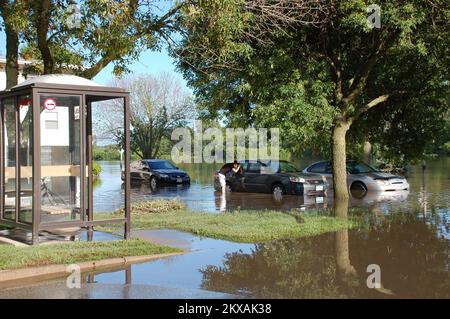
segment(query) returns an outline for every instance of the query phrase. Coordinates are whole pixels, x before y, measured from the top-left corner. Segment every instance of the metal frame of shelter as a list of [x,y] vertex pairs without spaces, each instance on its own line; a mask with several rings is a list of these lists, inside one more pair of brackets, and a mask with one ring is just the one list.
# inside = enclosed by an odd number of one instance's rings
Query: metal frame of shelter
[[[69,78],[80,79],[82,84],[61,84],[68,81],[62,81],[58,83],[50,83],[46,81],[39,81],[39,77],[28,83],[24,83],[7,90],[0,92],[0,188],[1,197],[0,202],[0,224],[23,229],[30,231],[32,235],[32,244],[39,244],[39,234],[44,231],[76,227],[86,228],[92,232],[93,226],[120,223],[124,224],[124,237],[128,238],[130,234],[130,152],[130,104],[129,92],[120,88],[95,85],[88,85],[90,80],[68,75]],[[43,109],[42,96],[75,96],[79,97],[80,104],[77,108],[80,134],[78,143],[80,152],[77,161],[76,170],[72,165],[64,176],[76,176],[77,180],[87,182],[79,182],[77,196],[79,209],[75,220],[54,221],[49,222],[41,220],[42,177],[45,168],[41,164],[41,114]],[[102,101],[120,98],[123,102],[124,134],[124,217],[105,220],[94,220],[93,207],[93,183],[94,179],[92,167],[93,163],[92,144],[93,140],[92,125],[92,103]],[[21,164],[21,138],[20,119],[20,96],[29,96],[27,111],[31,106],[30,115],[30,142],[31,146],[30,155],[31,160],[26,169]],[[15,134],[15,167],[11,167],[10,171],[5,170],[5,154],[7,150],[5,138],[5,119],[6,115],[5,104],[6,99],[10,103],[14,101]],[[31,216],[31,220],[27,221],[21,220],[21,195],[24,196],[21,188],[21,178],[29,178],[32,196],[31,205],[28,212]],[[10,178],[14,180],[14,187],[10,190],[11,198],[16,203],[5,216],[5,182],[8,172],[15,176]],[[52,170],[62,170],[60,165]],[[57,76],[54,82],[59,82]]]

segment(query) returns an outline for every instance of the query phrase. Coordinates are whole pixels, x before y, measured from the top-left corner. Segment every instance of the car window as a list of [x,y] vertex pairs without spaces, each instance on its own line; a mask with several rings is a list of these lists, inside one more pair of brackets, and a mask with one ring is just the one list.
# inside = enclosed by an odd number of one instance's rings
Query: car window
[[261,164],[257,162],[249,162],[247,168],[247,172],[260,173],[261,169]]
[[262,168],[261,172],[262,172],[265,174],[274,174],[278,172],[279,170],[279,165],[280,165],[278,161],[274,161],[270,160],[271,161],[261,162],[260,160],[260,163],[262,163]]
[[147,162],[143,161],[141,161],[140,164],[140,168],[143,169],[148,169],[148,167]]
[[296,166],[291,163],[287,162],[282,161],[284,162],[280,162],[280,172],[287,173],[294,173],[299,171]]
[[370,166],[364,163],[360,162],[347,162],[347,169],[350,174],[359,174],[368,173],[377,172],[377,170]]
[[151,169],[176,169],[176,167],[174,165],[167,161],[157,161],[153,162],[149,162],[149,165]]
[[320,162],[310,166],[307,170],[308,172],[315,173],[326,173],[327,163],[325,162]]

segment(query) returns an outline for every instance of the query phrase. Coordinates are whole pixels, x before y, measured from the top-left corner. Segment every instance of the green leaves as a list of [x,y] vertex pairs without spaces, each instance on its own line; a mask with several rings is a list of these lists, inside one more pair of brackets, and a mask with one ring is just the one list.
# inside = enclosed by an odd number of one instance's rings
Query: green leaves
[[[0,8],[3,20],[15,25],[20,34],[20,40],[24,45],[22,49],[23,56],[37,60],[32,71],[39,73],[45,72],[49,73],[70,72],[89,78],[93,77],[110,63],[114,63],[114,73],[119,76],[127,72],[129,64],[138,58],[139,54],[145,49],[160,50],[162,42],[168,41],[172,33],[178,29],[178,16],[183,4],[168,5],[163,9],[155,9],[155,1],[143,1],[139,0],[119,1],[103,0],[99,1],[87,0],[79,1],[75,3],[71,0],[57,1],[53,0],[16,1]],[[74,15],[74,5],[78,14]]]
[[[403,1],[384,0],[377,2],[381,9],[381,28],[370,29],[367,24],[367,1],[347,0],[333,2],[319,22],[302,24],[302,11],[293,10],[295,18],[270,29],[260,25],[267,11],[247,10],[255,2],[242,0],[238,4],[213,0],[195,5],[197,17],[193,20],[187,17],[182,40],[174,55],[179,58],[178,66],[195,91],[198,102],[214,116],[220,117],[228,125],[244,124],[267,127],[280,127],[284,146],[293,151],[316,148],[327,154],[331,130],[338,117],[354,120],[351,135],[355,144],[362,138],[371,138],[373,143],[383,144],[389,150],[407,160],[420,157],[427,143],[412,143],[410,147],[401,147],[399,141],[408,141],[417,115],[421,115],[424,133],[428,141],[436,139],[442,130],[424,124],[431,123],[442,129],[443,104],[437,101],[448,95],[448,90],[438,86],[449,78],[449,2],[441,0],[430,2],[425,0]],[[391,138],[387,138],[387,127],[396,127],[394,121],[403,123],[394,130],[389,129]],[[367,105],[381,96],[389,96],[383,102]],[[278,0],[270,3],[281,6],[289,1]],[[296,1],[307,6],[306,1]]]

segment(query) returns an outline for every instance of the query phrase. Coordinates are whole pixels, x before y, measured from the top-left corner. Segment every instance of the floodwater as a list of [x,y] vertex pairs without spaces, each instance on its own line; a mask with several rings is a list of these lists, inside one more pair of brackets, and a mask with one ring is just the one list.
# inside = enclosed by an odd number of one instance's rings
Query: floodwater
[[[131,198],[133,202],[149,200],[158,198],[169,199],[179,198],[192,210],[216,213],[221,211],[239,209],[243,210],[260,209],[290,210],[292,209],[306,211],[328,210],[333,206],[332,195],[324,198],[292,196],[284,196],[281,201],[275,199],[269,194],[239,193],[231,193],[224,196],[213,189],[213,175],[218,165],[206,164],[185,164],[179,166],[191,175],[191,185],[166,186],[153,190],[147,184],[141,183],[132,185]],[[427,162],[427,168],[424,175],[420,166],[413,166],[408,173],[407,178],[410,185],[410,191],[389,192],[381,193],[369,193],[362,199],[351,197],[350,206],[365,209],[377,209],[385,213],[393,211],[413,210],[428,213],[433,209],[445,210],[449,207],[450,197],[450,157]],[[120,176],[120,166],[118,162],[100,162],[103,169],[101,175],[94,188],[94,212],[107,212],[115,210],[123,206],[124,200],[124,191]],[[309,162],[300,162],[298,167],[303,168]]]
[[[444,158],[427,163],[427,168],[424,175],[419,167],[413,167],[407,177],[412,189],[404,193],[369,194],[361,200],[352,198],[349,204],[335,203],[329,198],[324,198],[323,203],[307,202],[303,198],[285,196],[281,202],[274,201],[269,194],[230,194],[224,199],[211,188],[212,170],[201,174],[195,169],[189,172],[194,180],[190,187],[163,188],[155,192],[149,192],[143,185],[133,189],[133,200],[180,197],[190,208],[218,213],[223,209],[258,209],[263,207],[283,209],[298,209],[307,214],[335,214],[342,218],[351,217],[360,218],[363,222],[360,228],[329,233],[318,236],[299,239],[279,240],[267,243],[245,244],[199,237],[172,230],[150,230],[134,231],[133,235],[159,243],[178,247],[191,251],[182,255],[111,270],[107,272],[85,274],[83,287],[79,291],[66,289],[63,280],[19,288],[7,289],[0,293],[0,298],[13,297],[25,297],[34,298],[44,291],[55,291],[51,297],[60,295],[75,298],[152,298],[156,297],[181,298],[229,298],[239,297],[262,298],[450,298],[450,158]],[[105,178],[95,191],[97,195],[114,209],[121,191],[119,183],[108,182],[118,170],[113,163],[103,164]],[[108,235],[98,233],[99,239],[108,239]]]
[[[450,298],[449,252],[449,241],[436,236],[436,231],[421,220],[407,214],[379,221],[375,218],[370,221],[371,227],[364,230],[344,230],[313,237],[293,240],[282,240],[258,244],[244,244],[206,238],[200,238],[186,233],[170,230],[135,231],[133,235],[162,244],[167,244],[189,250],[187,254],[100,272],[83,274],[81,289],[67,289],[64,279],[0,290],[0,298],[235,298],[446,298]],[[380,274],[378,286],[368,286],[367,281],[374,268],[369,267],[378,267]]]

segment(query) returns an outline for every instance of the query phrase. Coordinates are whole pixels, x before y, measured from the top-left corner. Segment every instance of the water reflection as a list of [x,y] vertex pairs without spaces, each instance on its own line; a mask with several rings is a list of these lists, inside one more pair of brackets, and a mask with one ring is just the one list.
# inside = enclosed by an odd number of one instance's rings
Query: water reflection
[[[159,244],[167,244],[189,250],[189,253],[169,258],[84,275],[84,282],[89,288],[89,293],[79,297],[86,298],[107,297],[120,292],[120,298],[132,298],[139,295],[123,293],[140,287],[156,287],[156,291],[172,289],[167,297],[176,296],[183,288],[195,293],[211,291],[252,298],[438,298],[450,298],[450,240],[440,235],[440,228],[444,222],[435,211],[425,217],[419,212],[400,212],[393,214],[374,214],[370,211],[350,208],[349,201],[335,203],[334,212],[338,218],[361,218],[361,226],[356,229],[339,231],[308,238],[279,240],[256,244],[244,244],[199,237],[171,230],[137,230],[132,234]],[[368,265],[380,266],[380,287],[373,289],[367,287]],[[39,294],[43,285],[35,288],[0,292],[0,298],[14,294],[27,297],[29,293]],[[106,285],[115,285],[112,291],[104,292]],[[64,291],[59,291],[58,295],[64,295]]]
[[[327,298],[354,297],[377,298],[387,297],[410,298],[450,298],[449,241],[437,236],[437,229],[411,214],[406,213],[397,215],[390,215],[381,220],[374,218],[367,228],[352,231],[344,230],[319,236],[294,240],[282,240],[269,243],[257,244],[251,253],[235,252],[226,254],[222,266],[209,265],[202,269],[203,277],[201,288],[231,293],[243,293],[248,296],[259,298]],[[366,284],[368,275],[367,267],[372,264],[379,265],[381,270],[381,288],[371,289]],[[342,218],[347,215],[346,202],[336,208],[336,214]]]
[[[86,283],[94,283],[93,287],[105,285],[122,285],[123,296],[133,297],[128,288],[147,286],[160,293],[155,287],[170,288],[169,296],[179,296],[175,292],[184,289],[230,293],[234,295],[265,298],[322,298],[326,297],[407,298],[450,298],[450,179],[448,167],[450,159],[441,159],[428,164],[424,175],[420,167],[413,169],[408,177],[411,188],[410,192],[367,193],[363,198],[352,196],[348,202],[333,202],[332,194],[320,200],[313,197],[284,196],[281,200],[265,194],[231,193],[222,196],[220,192],[216,193],[207,181],[213,178],[208,170],[213,167],[197,166],[195,173],[191,187],[166,187],[152,190],[148,185],[142,184],[132,186],[132,200],[180,197],[190,208],[214,212],[252,208],[257,209],[300,210],[310,214],[333,214],[341,218],[358,218],[361,226],[356,229],[339,231],[308,238],[279,240],[268,243],[244,244],[199,237],[170,230],[135,231],[134,235],[162,244],[177,246],[191,251],[191,253],[100,273],[90,274],[84,279]],[[100,208],[120,206],[121,183],[118,164],[109,162],[103,172],[102,184],[94,191],[100,200],[97,204]],[[381,272],[381,288],[370,289],[367,284],[368,265],[379,265]],[[94,291],[84,297],[93,298],[99,294]]]
[[[423,298],[450,297],[450,215],[449,204],[450,192],[449,159],[439,159],[428,164],[426,172],[415,166],[409,173],[410,192],[404,191],[377,193],[369,192],[363,196],[351,196],[349,202],[333,203],[333,193],[324,198],[285,196],[280,200],[268,194],[228,193],[214,192],[211,184],[213,167],[196,166],[194,172],[183,166],[194,177],[191,187],[170,187],[152,190],[146,185],[133,186],[133,200],[180,197],[191,209],[218,212],[227,210],[254,209],[300,210],[309,213],[334,214],[342,218],[359,218],[362,226],[358,229],[340,231],[310,238],[283,240],[253,245],[245,245],[207,239],[203,241],[192,240],[201,246],[210,243],[194,253],[174,258],[169,262],[152,262],[132,267],[134,283],[143,284],[156,284],[198,288],[253,297],[269,298],[374,297]],[[374,289],[367,288],[367,266],[380,265],[381,275],[380,288]],[[99,282],[111,280],[116,275],[98,276]],[[173,277],[178,272],[183,275]]]

